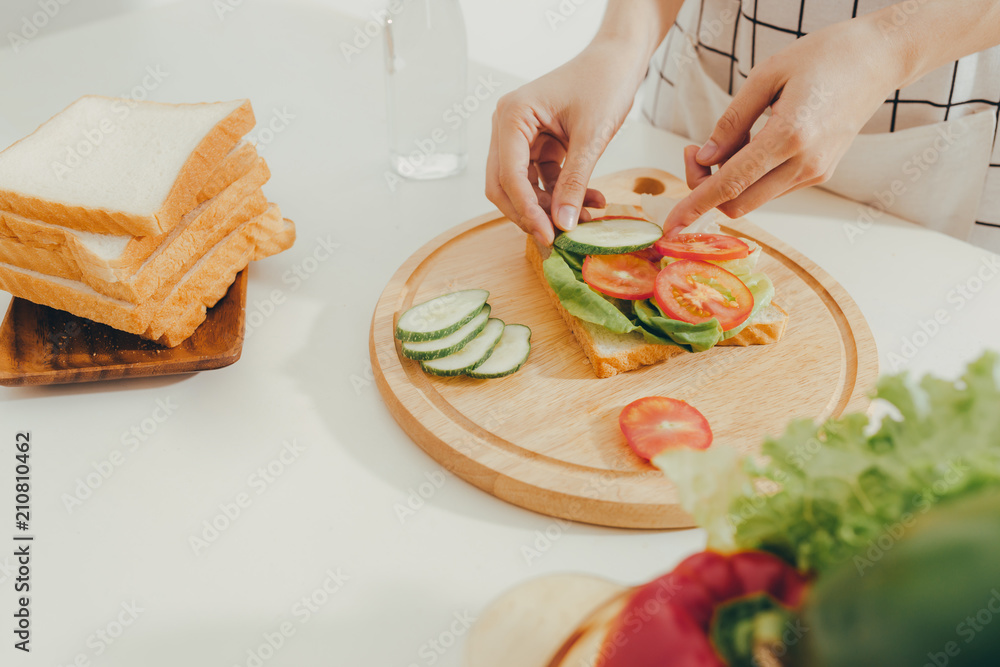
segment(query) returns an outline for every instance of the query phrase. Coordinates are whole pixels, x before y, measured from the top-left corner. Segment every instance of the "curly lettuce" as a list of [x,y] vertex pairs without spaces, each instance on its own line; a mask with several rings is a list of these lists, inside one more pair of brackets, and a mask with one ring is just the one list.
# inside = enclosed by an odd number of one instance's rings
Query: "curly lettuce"
[[969,366],[959,381],[950,382],[928,376],[916,383],[905,376],[883,377],[874,395],[887,415],[876,421],[863,414],[852,414],[817,425],[807,420],[793,421],[782,436],[765,440],[761,458],[742,457],[718,443],[705,451],[667,451],[653,461],[678,487],[683,505],[708,532],[710,549],[760,549],[776,553],[803,570],[821,573],[852,557],[938,504],[1000,486],[1000,356],[989,352]]

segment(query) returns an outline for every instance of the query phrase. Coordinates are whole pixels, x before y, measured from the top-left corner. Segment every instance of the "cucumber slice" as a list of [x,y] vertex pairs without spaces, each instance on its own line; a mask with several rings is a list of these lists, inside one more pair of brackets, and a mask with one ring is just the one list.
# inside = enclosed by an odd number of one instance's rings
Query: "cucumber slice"
[[624,219],[606,219],[600,221],[582,223],[572,230],[561,234],[555,240],[555,246],[564,250],[580,254],[591,255],[620,254],[641,250],[650,246],[664,234],[658,225],[644,220]]
[[439,339],[422,342],[408,342],[402,344],[402,353],[404,357],[421,361],[441,358],[459,351],[482,331],[488,322],[492,307],[487,303],[474,318],[453,333]]
[[442,338],[456,331],[471,320],[481,311],[489,296],[489,292],[481,289],[471,289],[446,294],[414,306],[402,314],[397,323],[395,334],[398,339],[405,342],[427,341]]
[[521,368],[529,356],[531,329],[519,323],[505,326],[499,343],[487,359],[473,370],[466,373],[471,377],[484,379],[498,378],[513,374]]
[[442,376],[454,376],[463,374],[475,368],[486,360],[500,341],[505,326],[502,320],[494,318],[489,320],[483,330],[471,341],[459,351],[448,356],[433,360],[421,362],[422,369],[429,373]]

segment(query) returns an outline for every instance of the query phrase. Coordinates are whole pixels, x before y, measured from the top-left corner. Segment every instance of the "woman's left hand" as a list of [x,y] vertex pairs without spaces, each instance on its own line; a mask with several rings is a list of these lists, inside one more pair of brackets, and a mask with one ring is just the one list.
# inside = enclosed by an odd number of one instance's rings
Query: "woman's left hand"
[[[747,80],[717,124],[710,139],[702,147],[688,146],[684,154],[688,186],[694,191],[673,209],[664,226],[668,233],[675,233],[715,207],[730,217],[737,218],[786,193],[828,180],[852,141],[879,107],[906,78],[907,64],[893,40],[870,15],[839,23],[805,36],[752,69]],[[772,114],[762,129],[750,139],[750,129],[769,106]],[[711,167],[721,165],[713,175]]]

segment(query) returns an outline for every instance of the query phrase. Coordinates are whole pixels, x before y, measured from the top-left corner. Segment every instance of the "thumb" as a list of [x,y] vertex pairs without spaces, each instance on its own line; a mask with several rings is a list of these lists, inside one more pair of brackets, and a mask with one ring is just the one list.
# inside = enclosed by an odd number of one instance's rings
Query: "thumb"
[[608,144],[597,135],[592,133],[590,140],[571,140],[564,163],[553,191],[551,210],[553,221],[557,227],[565,231],[572,229],[577,225],[588,189],[588,185],[597,161]]
[[703,166],[717,165],[727,160],[740,150],[756,121],[772,102],[776,92],[769,77],[763,73],[755,77],[752,73],[734,97],[731,103],[719,119],[709,139],[701,148],[695,156],[696,161]]

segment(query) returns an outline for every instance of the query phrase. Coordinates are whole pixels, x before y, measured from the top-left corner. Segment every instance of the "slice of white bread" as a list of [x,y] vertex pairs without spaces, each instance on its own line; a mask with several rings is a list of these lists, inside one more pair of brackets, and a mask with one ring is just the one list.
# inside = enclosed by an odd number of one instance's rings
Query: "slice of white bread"
[[203,186],[197,197],[197,204],[214,197],[239,178],[249,172],[257,163],[259,156],[253,143],[243,140],[234,149],[228,153]]
[[[653,344],[646,341],[640,333],[616,334],[600,326],[578,319],[565,310],[545,277],[542,264],[543,258],[535,241],[528,235],[526,247],[526,257],[538,276],[548,296],[574,335],[590,362],[598,378],[606,378],[665,360],[676,355],[686,353],[685,349],[678,346]],[[779,306],[773,303],[756,315],[749,325],[737,335],[718,344],[733,346],[762,345],[775,343],[782,337],[789,315]]]
[[[138,237],[127,235],[97,234],[70,229],[39,220],[26,218],[0,209],[0,241],[16,241],[23,245],[61,252],[65,262],[79,265],[81,271],[91,270],[95,278],[112,282],[125,279],[136,272],[139,266],[159,247],[169,234]],[[248,174],[256,167],[258,171],[251,180],[262,185],[270,177],[265,165],[258,165],[258,157],[254,146],[247,142],[242,142],[223,159],[197,198],[198,204],[211,199]],[[189,211],[180,224],[191,221],[191,216]],[[34,268],[31,264],[17,264],[29,268]],[[3,259],[12,263],[18,263],[10,259]]]
[[224,296],[240,271],[256,258],[258,245],[265,245],[272,249],[272,254],[283,251],[291,246],[295,239],[294,222],[283,218],[277,205],[271,204],[266,212],[241,226],[242,231],[234,231],[213,247],[197,264],[187,271],[171,291],[163,299],[160,307],[142,336],[168,347],[175,347],[191,336],[205,319],[208,310]]
[[[258,157],[251,170],[213,197],[197,206],[171,232],[154,237],[112,237],[112,241],[121,238],[126,244],[116,257],[104,257],[100,248],[77,232],[35,221],[14,220],[8,215],[5,224],[0,214],[0,262],[83,283],[103,294],[132,303],[141,303],[155,292],[161,280],[194,263],[200,254],[240,223],[263,213],[267,207],[267,201],[260,189],[269,178],[270,173],[263,159]],[[5,230],[17,232],[14,238],[3,236]]]
[[[291,247],[296,239],[296,229],[293,221],[283,218],[278,210],[276,215],[263,215],[258,218],[258,223],[266,232],[259,235],[256,243],[252,260],[257,261],[279,253]],[[277,210],[276,204],[269,204],[273,209]]]
[[0,288],[22,298],[155,340],[169,333],[174,344],[178,344],[197,328],[197,324],[184,335],[196,314],[222,297],[237,274],[251,260],[258,239],[272,235],[279,224],[273,219],[282,217],[277,206],[271,206],[262,215],[244,222],[200,256],[194,265],[186,271],[174,275],[169,282],[164,282],[153,297],[138,305],[100,294],[85,284],[39,273],[35,271],[0,263]]
[[249,100],[199,104],[167,104],[85,95],[30,134],[0,153],[0,208],[22,216],[92,233],[143,236],[155,236],[169,231],[193,208],[219,163],[255,124]]

